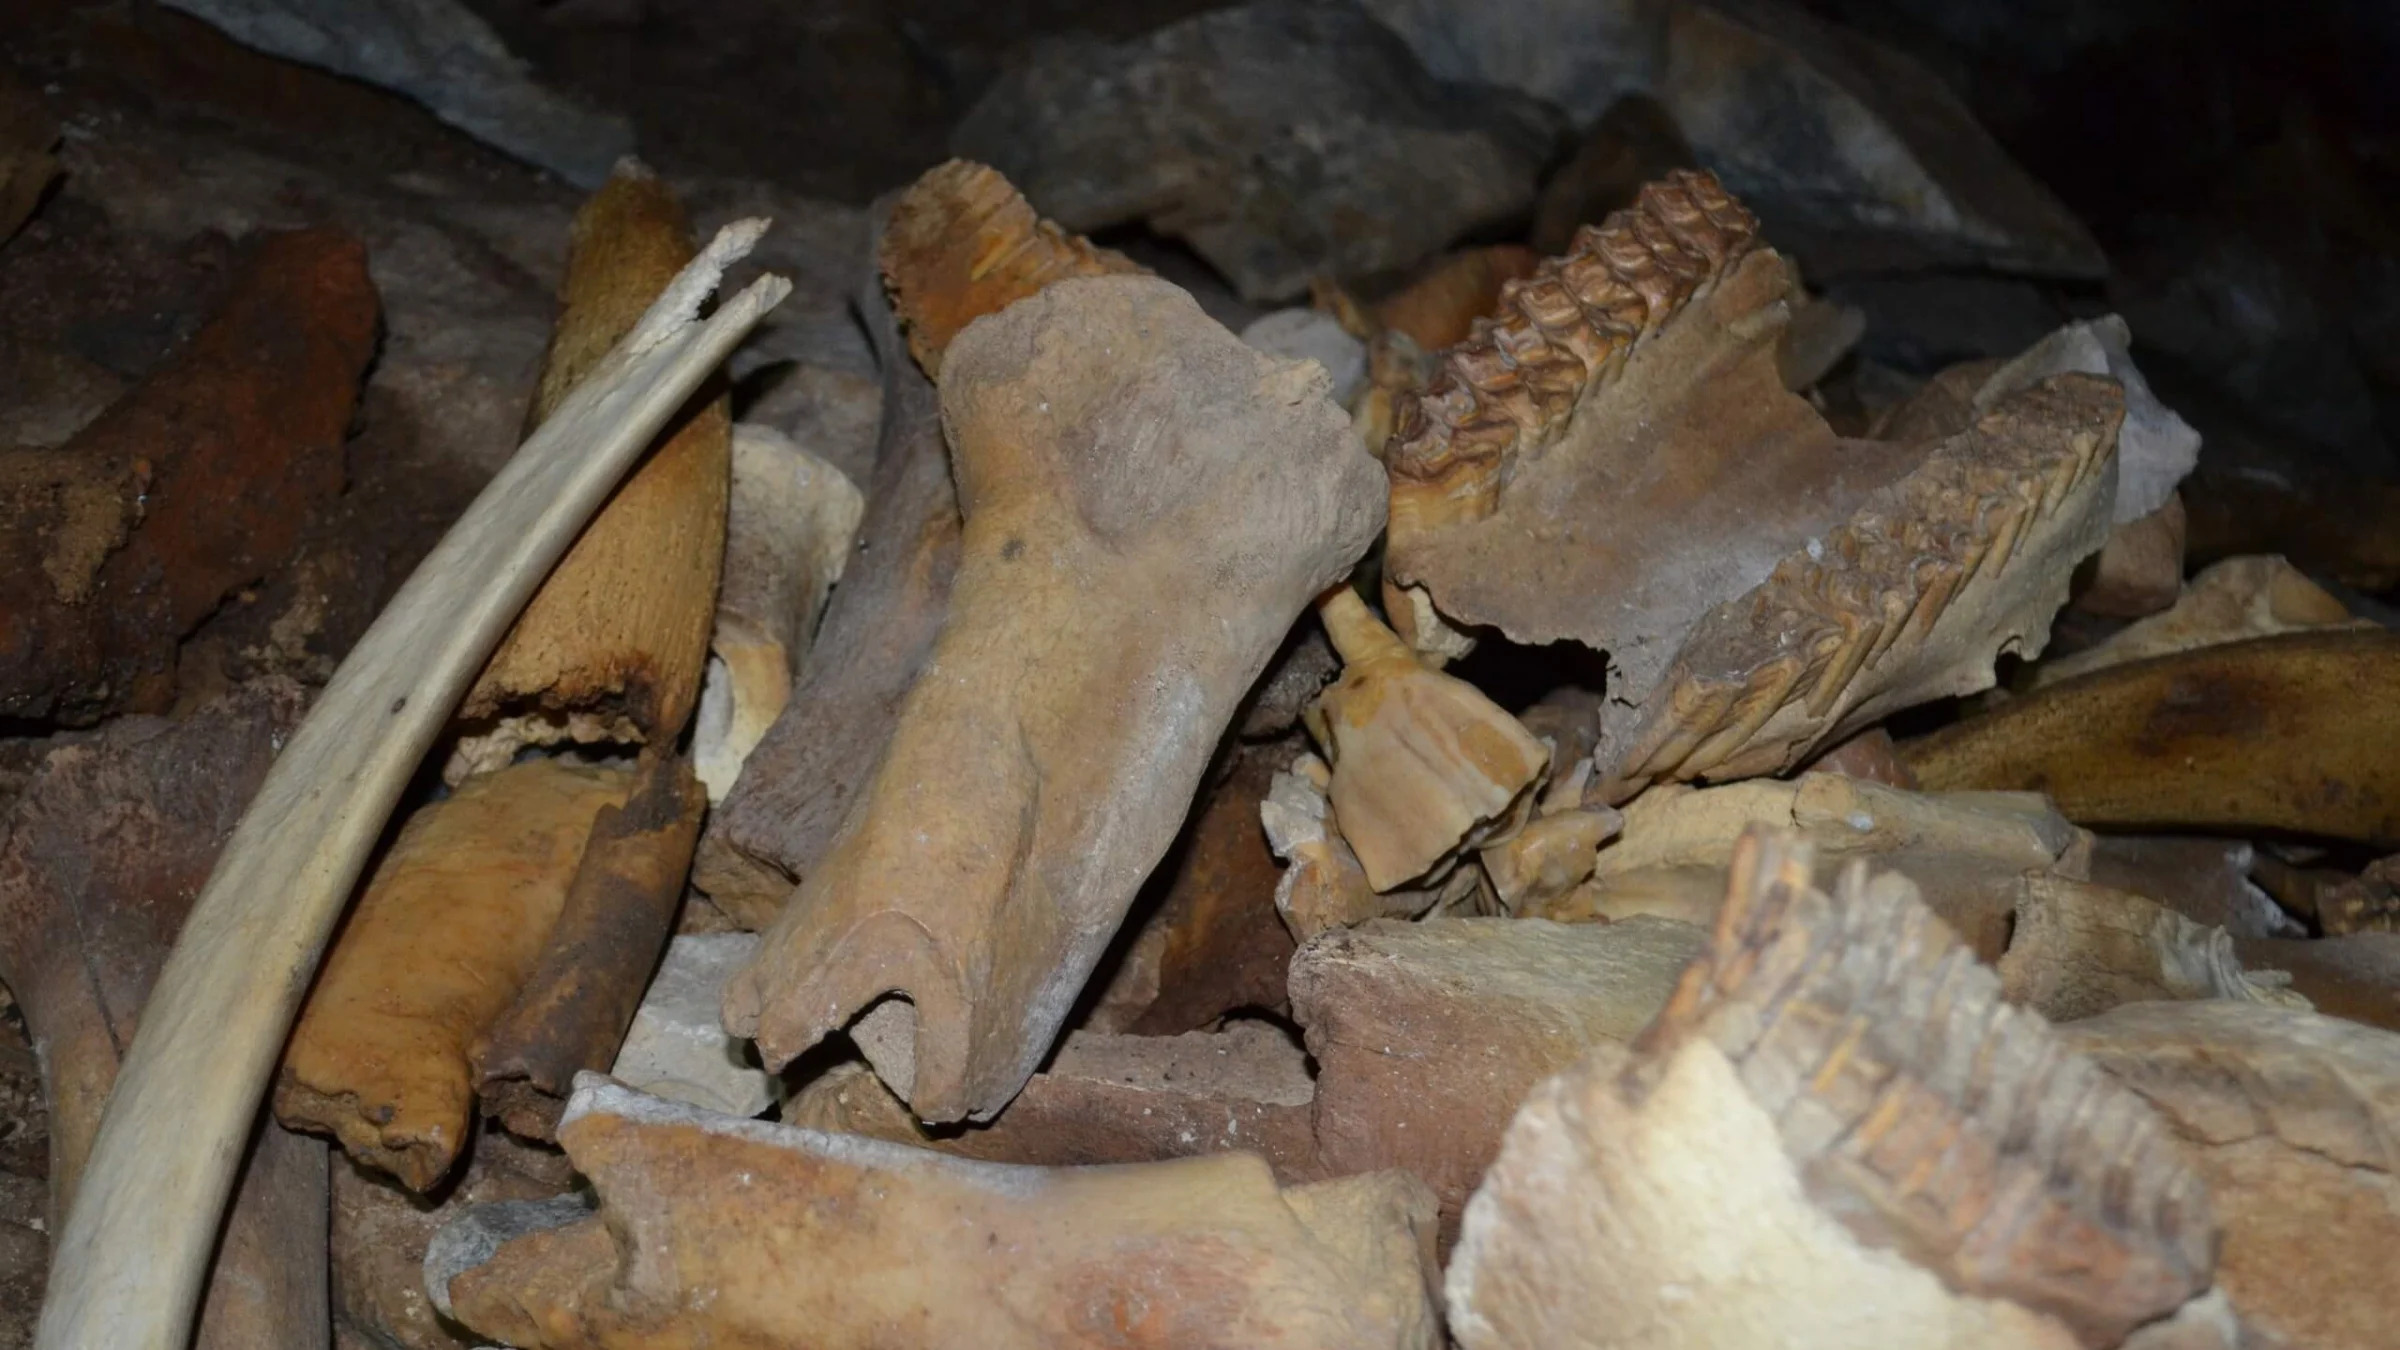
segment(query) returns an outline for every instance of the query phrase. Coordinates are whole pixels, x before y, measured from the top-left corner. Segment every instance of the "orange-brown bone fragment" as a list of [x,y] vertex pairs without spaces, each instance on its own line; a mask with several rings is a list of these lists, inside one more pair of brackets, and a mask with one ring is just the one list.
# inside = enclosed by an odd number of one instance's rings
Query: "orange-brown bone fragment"
[[[727,399],[721,395],[695,402],[624,482],[543,584],[493,656],[460,708],[461,721],[509,720],[483,747],[466,749],[463,769],[494,769],[522,742],[560,739],[664,744],[680,734],[699,691],[722,561],[729,492],[730,419]],[[696,250],[681,207],[666,186],[639,165],[623,164],[575,217],[558,319],[526,426],[540,424],[632,326]]]
[[977,318],[994,313],[1064,277],[1145,273],[1144,269],[1113,250],[1099,248],[1039,216],[1002,174],[986,165],[955,158],[924,173],[897,199],[880,245],[879,260],[912,355],[928,376],[939,379],[941,355],[958,333]]
[[539,962],[598,812],[623,801],[630,784],[626,773],[536,760],[470,779],[447,798],[419,809],[401,830],[338,934],[285,1053],[275,1092],[275,1115],[288,1126],[332,1133],[354,1159],[388,1172],[421,1193],[446,1176],[467,1136],[476,1082],[470,1052],[485,1030],[509,1005]]

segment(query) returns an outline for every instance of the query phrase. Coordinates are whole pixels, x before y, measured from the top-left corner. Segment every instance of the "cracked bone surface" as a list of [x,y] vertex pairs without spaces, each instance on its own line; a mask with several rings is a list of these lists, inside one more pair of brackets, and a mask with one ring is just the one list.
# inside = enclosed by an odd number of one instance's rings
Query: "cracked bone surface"
[[1262,1160],[1242,1153],[1137,1165],[1050,1169],[968,1161],[884,1141],[728,1117],[645,1096],[587,1074],[560,1127],[560,1139],[598,1198],[596,1215],[571,1202],[472,1210],[436,1237],[425,1262],[428,1291],[443,1312],[482,1334],[533,1350],[630,1350],[696,1343],[848,1350],[899,1345],[1016,1347],[1290,1347],[1294,1350],[1431,1350],[1440,1338],[1428,1290],[1432,1199],[1420,1182],[1395,1171],[1279,1190]]
[[945,352],[941,398],[966,527],[947,620],[866,791],[855,801],[831,852],[786,905],[756,960],[727,987],[727,1027],[756,1037],[769,1064],[782,1064],[881,1001],[857,1029],[871,1063],[925,1120],[989,1119],[1021,1087],[1048,1048],[1142,880],[1175,837],[1209,757],[1240,701],[1301,611],[1364,551],[1381,521],[1382,483],[1312,363],[1279,362],[1244,347],[1175,286],[1145,277],[1071,278],[970,325]]
[[2400,1034],[2299,1010],[2231,1002],[2134,1003],[2060,1029],[2064,1038],[2145,1099],[2175,1127],[2193,1164],[2206,1180],[2224,1232],[2217,1279],[2247,1323],[2277,1343],[2327,1350],[2363,1350],[2388,1343],[2400,1311],[2400,1290],[2389,1277],[2389,1256],[2400,1232]]
[[1528,1096],[1467,1211],[1446,1286],[1451,1331],[1463,1347],[1754,1346],[2108,1347],[2210,1295],[2216,1235],[2204,1184],[2149,1106],[2063,1042],[2041,1018],[2003,1003],[1997,980],[1919,903],[1909,882],[1853,865],[1829,893],[1813,883],[1813,850],[1789,835],[1755,831],[1736,852],[1717,929],[1657,1019],[1624,1052],[1603,1048]]

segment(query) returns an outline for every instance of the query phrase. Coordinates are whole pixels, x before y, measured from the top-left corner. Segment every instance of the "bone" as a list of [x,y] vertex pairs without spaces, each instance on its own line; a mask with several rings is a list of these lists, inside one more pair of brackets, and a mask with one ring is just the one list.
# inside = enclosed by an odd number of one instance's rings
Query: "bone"
[[2353,618],[2341,602],[2279,556],[2247,556],[2222,560],[2203,570],[2183,587],[2179,599],[2162,613],[2144,618],[2088,649],[2036,664],[2031,673],[2031,686],[2037,688],[2078,675],[2153,657],[2275,634],[2339,627],[2368,628],[2371,622]]
[[719,1013],[725,981],[757,951],[758,936],[746,932],[678,935],[670,943],[608,1072],[611,1077],[639,1091],[732,1115],[757,1116],[779,1096],[778,1080],[749,1061],[745,1046],[722,1030]]
[[1602,770],[1616,800],[1659,778],[1737,778],[1789,769],[1813,749],[1915,704],[1990,688],[2000,654],[2038,655],[2078,563],[2101,547],[2109,527],[2121,396],[2104,378],[2067,373],[1997,401],[1968,431],[1939,442],[1907,476],[1875,490],[1841,526],[1793,551],[1756,590],[1715,607],[1694,631],[1630,734],[1603,751]]
[[2090,879],[2099,885],[2140,894],[2204,927],[2222,928],[2239,940],[2301,936],[2305,932],[2250,876],[2261,859],[2258,850],[2249,842],[2201,836],[2112,834],[2095,838],[2088,868]]
[[1314,1346],[1330,1350],[1430,1350],[1440,1339],[1427,1291],[1430,1197],[1406,1175],[1390,1172],[1279,1191],[1261,1160],[1240,1154],[1122,1167],[1042,1169],[967,1161],[884,1142],[712,1115],[587,1078],[561,1126],[562,1142],[598,1197],[599,1212],[472,1213],[446,1231],[428,1254],[429,1293],[454,1317],[481,1333],[530,1350],[651,1345],[665,1336],[842,1350],[890,1344],[897,1325],[911,1344],[1097,1348],[1139,1340],[1182,1347]]
[[2325,936],[2336,937],[2361,932],[2400,932],[2400,857],[2388,857],[2369,863],[2358,875],[2319,891],[2314,914]]
[[1904,755],[1929,789],[2019,789],[2039,786],[2071,820],[2095,827],[2252,830],[2281,829],[2387,845],[2400,844],[2400,779],[2396,779],[2389,691],[2400,678],[2400,637],[2377,630],[2289,634],[2181,652],[2065,680],[1903,745]]
[[2400,1305],[2381,1256],[2400,1235],[2400,1163],[2393,1146],[2400,1102],[2400,1035],[2306,1012],[2251,1003],[2136,1003],[2059,1030],[2062,1038],[2148,1101],[2179,1134],[2184,1152],[2208,1185],[2211,1208],[2223,1226],[2217,1281],[2250,1326],[2271,1343],[2358,1350],[2385,1343]]
[[1388,912],[1388,902],[1374,890],[1362,865],[1335,825],[1326,795],[1332,772],[1315,754],[1302,755],[1289,773],[1277,773],[1260,805],[1261,822],[1274,855],[1289,864],[1275,885],[1275,909],[1296,942],[1303,942],[1323,931],[1355,925]]
[[967,325],[1066,277],[1147,273],[1120,253],[1097,247],[1041,217],[999,171],[969,160],[953,159],[922,174],[895,204],[878,249],[884,276],[913,358],[929,378],[939,379],[942,353]]
[[875,341],[883,379],[883,405],[874,464],[853,555],[825,611],[810,662],[792,687],[785,709],[744,762],[743,771],[710,820],[695,865],[695,882],[732,920],[751,930],[771,926],[798,879],[814,873],[853,802],[864,792],[903,703],[941,628],[958,560],[960,516],[932,385],[903,347],[878,265],[864,279],[856,302]]
[[1382,921],[1316,938],[1295,955],[1291,980],[1294,1009],[1318,1066],[1315,1111],[1319,1164],[1328,1175],[1399,1166],[1424,1179],[1440,1199],[1444,1245],[1454,1238],[1460,1210],[1496,1151],[1508,1118],[1525,1092],[1596,1045],[1628,1041],[1659,1011],[1679,972],[1698,950],[1704,930],[1664,919],[1640,918],[1613,924],[1562,926],[1538,920],[1439,917],[1416,923]]
[[1375,618],[1354,590],[1344,584],[1319,601],[1319,614],[1345,666],[1341,678],[1321,696],[1310,721],[1333,766],[1328,794],[1339,829],[1377,891],[1389,891],[1420,879],[1459,846],[1485,843],[1519,823],[1513,812],[1550,765],[1548,749],[1471,684],[1423,666],[1392,631]]
[[[570,741],[671,745],[681,733],[697,698],[706,662],[709,623],[725,555],[730,431],[728,401],[719,395],[679,415],[675,428],[630,476],[543,583],[466,697],[459,716],[471,726],[444,770],[449,782],[505,766],[522,746]],[[694,248],[681,206],[670,191],[639,163],[627,160],[576,215],[561,293],[563,303],[526,425],[529,432],[550,418],[694,257]]]
[[1527,823],[1512,839],[1480,849],[1479,858],[1501,903],[1512,913],[1529,912],[1558,901],[1591,876],[1599,847],[1622,828],[1623,816],[1610,808],[1599,807],[1567,810],[1539,817]]
[[602,807],[594,817],[539,960],[518,989],[514,1001],[485,1029],[470,1054],[482,1107],[521,1137],[549,1141],[576,1073],[608,1067],[618,1052],[674,924],[706,800],[688,761],[650,756],[636,768],[622,802]]
[[2202,926],[2142,896],[2054,876],[2030,873],[2019,880],[2019,897],[2008,951],[1997,964],[2004,997],[2059,1023],[2090,1017],[2126,1003],[2149,1000],[2223,999],[2308,1009],[2308,1000],[2290,990],[2291,976],[2278,970],[2247,970],[2225,929]]
[[1988,793],[1920,794],[1841,775],[1809,773],[1790,783],[1756,781],[1703,789],[1659,786],[1626,807],[1622,832],[1598,851],[1591,882],[1548,906],[1528,906],[1526,911],[1566,921],[1654,914],[1703,925],[1714,924],[1724,893],[1722,877],[1743,835],[1754,825],[1796,832],[1826,857],[1865,857],[1913,881],[1928,904],[1987,961],[2004,952],[2019,896],[2019,878],[2028,872],[2055,873],[2080,880],[2090,840],[2037,795]]
[[1433,261],[1410,285],[1375,305],[1374,316],[1381,326],[1405,334],[1420,350],[1438,351],[1468,339],[1475,321],[1495,313],[1505,284],[1532,275],[1541,257],[1522,245],[1502,244],[1462,250]]
[[[231,690],[174,721],[146,716],[119,718],[92,738],[58,746],[43,757],[0,822],[0,976],[23,1015],[37,1051],[48,1112],[50,1203],[46,1222],[53,1230],[79,1190],[102,1111],[168,946],[225,835],[266,774],[275,746],[299,720],[306,693],[288,680],[270,679]],[[207,1350],[326,1345],[326,1146],[269,1123],[248,1136],[237,1197],[212,1264],[195,1346]]]
[[220,855],[163,969],[96,1137],[84,1187],[59,1232],[35,1347],[62,1350],[97,1344],[179,1346],[188,1335],[245,1136],[325,942],[404,786],[515,615],[652,437],[790,285],[764,276],[698,322],[697,307],[766,226],[755,219],[727,227],[660,298],[637,327],[498,472],[355,645],[280,756]]
[[[1499,313],[1444,356],[1428,388],[1401,401],[1386,458],[1392,481],[1387,586],[1426,592],[1428,607],[1453,627],[1488,624],[1519,644],[1573,639],[1611,654],[1612,696],[1639,703],[1649,694],[1682,640],[1708,609],[1765,581],[1781,558],[1840,523],[1875,485],[1899,476],[1914,457],[1891,445],[1840,442],[1808,403],[1784,389],[1776,364],[1777,337],[1793,297],[1789,265],[1758,242],[1756,222],[1707,175],[1682,171],[1644,190],[1636,206],[1578,234],[1572,249],[1502,290]],[[1419,651],[1435,645],[1402,606],[1387,607]]]
[[742,423],[732,430],[730,497],[727,515],[724,573],[711,634],[709,662],[695,719],[693,759],[711,805],[722,801],[737,780],[743,764],[787,704],[832,589],[844,573],[865,507],[863,495],[839,470],[770,428]]
[[[950,616],[866,792],[854,805],[833,854],[802,883],[754,964],[727,989],[727,1024],[778,1066],[889,994],[884,1034],[909,1046],[905,1059],[861,1037],[878,1072],[928,1121],[991,1117],[1032,1074],[1140,883],[1174,837],[1213,747],[1293,619],[1365,549],[1380,521],[1376,466],[1349,434],[1314,364],[1278,364],[1243,347],[1176,288],[1144,277],[1067,279],[968,328],[944,355],[943,407],[967,523]],[[1165,593],[1181,597],[1170,624],[1155,606]]]
[[287,1127],[332,1133],[351,1156],[424,1193],[446,1177],[467,1137],[477,1084],[473,1052],[482,1036],[510,1007],[541,961],[600,811],[622,805],[633,782],[622,772],[538,759],[474,779],[411,816],[371,878],[329,956],[292,1035],[275,1089],[275,1114]]
[[2139,619],[2167,610],[2182,596],[2187,520],[2180,496],[2171,494],[2166,503],[2151,514],[2117,525],[2090,565],[2088,577],[2080,578],[2071,602],[2078,611],[2112,618]]
[[793,886],[817,867],[892,735],[898,713],[941,628],[958,559],[959,506],[930,382],[951,340],[976,318],[1005,308],[1063,277],[1140,271],[1130,263],[1040,219],[1003,176],[982,165],[956,159],[927,172],[879,213],[872,271],[857,302],[875,340],[884,378],[884,407],[868,514],[858,527],[860,561],[830,607],[822,635],[826,658],[794,690],[784,715],[768,733],[757,769],[731,791],[700,857],[699,884],[734,921],[757,930],[772,925]]
[[1451,1332],[1464,1348],[1660,1344],[1693,1346],[1913,1344],[1957,1347],[2106,1346],[2208,1294],[2216,1233],[2204,1188],[2150,1108],[2070,1049],[2037,1017],[2001,1003],[1997,983],[1915,899],[1910,883],[1853,865],[1830,894],[1814,888],[1811,850],[1794,838],[1763,831],[1746,838],[1733,863],[1718,927],[1660,1015],[1624,1052],[1606,1048],[1533,1091],[1468,1207],[1446,1286]]

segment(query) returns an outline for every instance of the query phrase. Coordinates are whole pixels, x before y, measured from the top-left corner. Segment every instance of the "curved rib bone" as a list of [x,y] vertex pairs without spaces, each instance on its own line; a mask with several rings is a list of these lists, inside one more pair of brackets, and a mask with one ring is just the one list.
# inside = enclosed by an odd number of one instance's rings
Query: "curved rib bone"
[[177,1350],[185,1343],[243,1141],[323,945],[405,783],[513,618],[643,449],[790,284],[763,277],[700,323],[696,312],[727,266],[748,251],[765,222],[732,225],[677,277],[624,339],[497,474],[356,645],[280,756],[216,864],[156,985],[100,1126],[82,1188],[59,1235],[36,1343],[38,1350],[79,1350],[92,1346]]
[[756,1037],[769,1064],[784,1063],[892,992],[909,1001],[877,1008],[858,1033],[879,1073],[926,1119],[988,1118],[1008,1102],[1040,1061],[1143,878],[1176,835],[1204,766],[1238,703],[1303,608],[1362,553],[1380,524],[1381,482],[1312,363],[1277,362],[1242,345],[1177,288],[1151,278],[1066,279],[968,327],[945,352],[942,402],[966,526],[948,618],[867,791],[854,804],[831,852],[785,907],[756,961],[727,987],[727,1027]]

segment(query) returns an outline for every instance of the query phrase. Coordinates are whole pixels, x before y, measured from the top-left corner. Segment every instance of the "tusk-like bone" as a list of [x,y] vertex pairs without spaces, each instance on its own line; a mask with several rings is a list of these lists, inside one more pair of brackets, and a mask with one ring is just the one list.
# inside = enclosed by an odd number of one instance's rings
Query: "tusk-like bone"
[[748,252],[767,224],[753,219],[728,227],[668,287],[636,327],[502,468],[358,642],[274,766],[218,861],[158,981],[98,1132],[81,1190],[58,1237],[36,1350],[179,1350],[186,1343],[239,1155],[280,1048],[327,939],[402,789],[517,612],[658,431],[790,285],[764,276],[701,323],[696,312],[727,266]]

